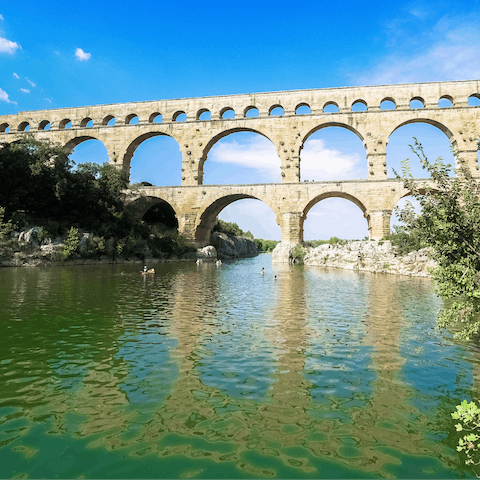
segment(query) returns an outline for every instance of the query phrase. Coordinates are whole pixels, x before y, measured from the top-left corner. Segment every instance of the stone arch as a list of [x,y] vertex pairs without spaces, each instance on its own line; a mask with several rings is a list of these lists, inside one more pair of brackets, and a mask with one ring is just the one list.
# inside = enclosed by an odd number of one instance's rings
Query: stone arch
[[[301,102],[295,107],[294,112],[295,110],[295,115],[310,115],[311,113],[311,108],[309,104],[304,102]],[[302,109],[308,109],[308,113],[304,113],[298,111],[301,109],[304,108]]]
[[27,129],[30,125],[28,121],[22,121],[18,126],[17,131],[22,132],[27,131]]
[[309,131],[304,136],[300,147],[299,152],[303,149],[305,143],[312,134],[321,129],[329,127],[339,127],[344,128],[350,131],[356,135],[362,142],[363,145],[364,141],[364,138],[360,132],[349,124],[338,122],[326,122],[326,123],[318,125]]
[[211,231],[215,223],[216,218],[224,208],[236,201],[244,199],[253,199],[261,201],[267,205],[277,214],[277,213],[266,200],[252,194],[239,192],[220,196],[216,199],[201,207],[199,211],[195,228],[195,241],[198,247],[202,247],[208,245],[210,237]]
[[80,127],[85,128],[87,128],[89,123],[92,122],[93,125],[93,119],[89,117],[85,117],[85,118],[81,120],[80,125]]
[[[418,109],[425,108],[425,101],[422,97],[418,96],[414,96],[416,97],[412,97],[409,103],[409,108],[412,109]],[[421,106],[415,106],[415,102],[417,102],[421,104]],[[412,106],[412,102],[414,102],[414,103]]]
[[[115,117],[112,115],[106,115],[102,121],[102,125],[107,125],[113,120],[115,123]],[[114,126],[114,123],[113,124]]]
[[231,107],[225,107],[221,109],[219,113],[221,118],[224,119],[225,119],[224,116],[227,112],[233,112],[233,118],[235,118],[235,110]]
[[444,100],[450,102],[450,105],[446,106],[440,107],[440,104],[439,107],[442,108],[448,108],[453,106],[454,102],[454,100],[452,96],[448,95],[444,95],[439,98],[439,105],[442,100]]
[[[245,118],[255,118],[259,116],[259,108],[254,105],[249,105],[244,109],[243,116]],[[249,112],[256,113],[256,115],[254,115],[251,117],[247,117],[247,115]]]
[[142,219],[147,212],[153,207],[159,204],[165,205],[166,209],[170,211],[175,217],[176,223],[176,227],[178,230],[178,207],[172,202],[166,200],[166,199],[156,196],[143,195],[138,198],[134,200],[130,203],[126,207],[128,211],[134,218],[138,219]]
[[[226,130],[225,130],[217,134],[208,141],[204,148],[202,157],[200,163],[200,168],[203,172],[203,166],[208,154],[214,145],[221,139],[229,135],[240,132],[250,132],[258,134],[266,138],[275,145],[273,141],[269,138],[267,134],[259,130],[243,127],[238,127]],[[280,158],[279,160],[279,167],[280,165]]]
[[159,117],[161,117],[160,121],[156,123],[160,123],[163,122],[163,118],[162,114],[158,112],[155,112],[151,114],[148,119],[148,123],[154,123],[155,119],[156,119]]
[[136,150],[141,143],[151,138],[158,136],[165,136],[169,137],[173,139],[180,145],[178,139],[170,135],[163,132],[155,131],[151,131],[137,136],[130,140],[124,154],[123,159],[122,166],[125,171],[130,172],[131,160]]
[[388,132],[387,136],[386,134],[387,142],[391,135],[398,129],[408,124],[415,123],[426,123],[431,125],[437,128],[443,132],[447,137],[452,145],[456,147],[456,140],[451,130],[446,126],[438,121],[437,120],[425,117],[419,118],[412,118],[386,130]]
[[97,140],[99,141],[107,148],[104,142],[98,138],[90,135],[85,135],[81,136],[77,136],[73,138],[66,142],[65,146],[68,148],[73,150],[76,147],[80,144],[89,140]]
[[0,126],[0,131],[1,133],[5,133],[9,130],[10,126],[8,123],[2,123]]
[[131,113],[125,117],[125,124],[128,125],[132,122],[133,119],[138,118],[138,115],[134,113]]
[[42,121],[41,121],[38,127],[38,130],[45,130],[47,126],[51,124],[52,123],[48,120],[44,120]]
[[[199,110],[196,115],[196,120],[204,121],[212,119],[211,118],[211,114],[210,110],[206,108],[203,108]],[[200,118],[206,114],[210,114],[210,118]]]
[[300,223],[299,228],[300,229],[301,241],[304,241],[304,228],[307,217],[311,209],[324,200],[338,198],[347,200],[357,206],[360,210],[363,216],[367,220],[367,224],[369,223],[368,210],[365,202],[356,195],[343,191],[338,190],[337,186],[332,186],[331,190],[323,192],[313,197],[304,207],[302,211],[302,214],[299,218]]
[[[352,111],[364,111],[368,110],[368,106],[366,101],[362,99],[357,99],[352,103],[351,108]],[[361,106],[366,107],[363,109],[359,109],[355,110],[353,109],[357,106],[361,108]]]
[[468,98],[468,105],[471,106],[480,106],[480,94],[478,93],[472,93]]
[[177,111],[173,114],[172,119],[173,122],[179,122],[183,120],[179,120],[179,117],[183,115],[185,115],[185,120],[183,121],[186,121],[186,112],[182,110],[178,110],[180,111]]
[[[274,104],[269,108],[268,113],[269,116],[283,116],[284,114],[284,109],[282,105],[278,104]],[[271,113],[276,109],[281,109],[282,111],[282,113]]]
[[[396,110],[397,106],[396,102],[393,97],[386,97],[381,100],[379,105],[381,110]],[[390,102],[393,104],[393,108],[382,108],[382,104],[385,102]]]

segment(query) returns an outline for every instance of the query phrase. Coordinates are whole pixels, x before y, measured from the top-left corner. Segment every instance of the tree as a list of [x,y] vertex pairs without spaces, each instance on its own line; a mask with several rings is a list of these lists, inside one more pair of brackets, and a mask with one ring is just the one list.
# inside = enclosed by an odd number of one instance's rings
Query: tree
[[412,150],[420,160],[423,168],[429,171],[434,187],[427,184],[421,185],[414,181],[410,172],[408,161],[404,162],[401,176],[405,186],[419,202],[423,211],[417,216],[411,208],[405,209],[400,213],[400,219],[404,224],[406,232],[414,239],[421,239],[422,246],[430,247],[430,254],[438,266],[432,272],[438,295],[444,298],[446,302],[439,315],[438,322],[439,327],[453,327],[457,330],[455,336],[461,338],[469,338],[480,331],[480,184],[465,166],[457,152],[453,152],[459,166],[456,171],[456,177],[448,177],[452,165],[445,165],[440,157],[432,164],[425,155],[422,147],[415,138]]

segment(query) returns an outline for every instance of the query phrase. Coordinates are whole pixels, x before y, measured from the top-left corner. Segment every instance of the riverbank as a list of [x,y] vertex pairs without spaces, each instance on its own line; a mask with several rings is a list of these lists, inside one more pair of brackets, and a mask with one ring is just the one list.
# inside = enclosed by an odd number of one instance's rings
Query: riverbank
[[306,265],[339,268],[347,270],[364,271],[374,273],[383,273],[396,274],[419,277],[431,277],[429,270],[437,265],[430,259],[427,249],[411,252],[406,255],[397,255],[395,247],[388,241],[356,241],[341,245],[334,245],[326,244],[313,248],[305,248],[305,254],[302,261]]

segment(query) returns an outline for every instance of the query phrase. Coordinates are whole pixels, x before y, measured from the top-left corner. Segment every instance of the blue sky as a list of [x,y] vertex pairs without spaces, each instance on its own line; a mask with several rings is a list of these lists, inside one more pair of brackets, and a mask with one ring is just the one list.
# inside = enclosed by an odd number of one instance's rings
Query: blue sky
[[[28,1],[0,3],[0,114],[29,110],[123,102],[294,89],[473,79],[480,79],[480,1],[396,2],[207,2],[125,2],[97,1],[40,3]],[[278,160],[272,145],[265,139],[254,134],[235,134],[224,138],[211,151],[205,165],[205,183],[260,182],[279,181]],[[346,130],[327,128],[312,136],[302,152],[302,179],[366,178],[365,151],[358,138]],[[305,225],[305,238],[363,238],[367,233],[366,221],[358,208],[344,199],[329,199],[319,203],[310,212]],[[175,141],[157,137],[141,144],[132,161],[132,181],[146,180],[159,185],[180,184],[180,154]],[[451,158],[447,138],[433,127],[419,125],[402,127],[391,136],[387,152],[388,166],[397,166],[403,158],[412,157],[408,149],[414,134],[423,142],[430,157]],[[232,204],[221,213],[221,218],[236,222],[259,237],[279,239],[280,231],[269,208],[257,201],[245,200]],[[107,161],[106,152],[101,142],[90,141],[77,147],[73,154],[76,161]]]

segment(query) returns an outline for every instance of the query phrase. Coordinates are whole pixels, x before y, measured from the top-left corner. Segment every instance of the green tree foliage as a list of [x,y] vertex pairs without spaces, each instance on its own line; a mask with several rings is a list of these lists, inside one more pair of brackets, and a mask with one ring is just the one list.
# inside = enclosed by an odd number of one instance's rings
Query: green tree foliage
[[228,222],[224,221],[220,219],[217,219],[212,231],[213,232],[225,233],[226,235],[240,237],[246,237],[251,239],[255,239],[253,235],[250,231],[244,232],[236,223]]
[[424,246],[431,248],[431,255],[438,265],[432,272],[436,285],[437,293],[447,301],[437,320],[440,327],[454,327],[457,331],[455,335],[461,338],[469,338],[480,330],[480,184],[463,164],[462,160],[455,154],[459,166],[456,177],[449,177],[450,165],[445,165],[440,158],[433,163],[428,161],[420,144],[414,139],[415,143],[412,149],[420,160],[422,165],[430,174],[434,186],[416,184],[407,168],[403,169],[402,176],[405,186],[420,203],[422,211],[421,215],[416,215],[409,209],[404,210],[400,216],[406,231]]
[[468,403],[465,399],[461,404],[456,407],[456,411],[451,414],[454,420],[459,420],[459,422],[455,425],[457,432],[463,432],[464,436],[459,439],[457,447],[457,452],[463,452],[466,456],[465,462],[467,465],[478,466],[480,463],[480,436],[478,433],[480,426],[480,410],[475,402]]

